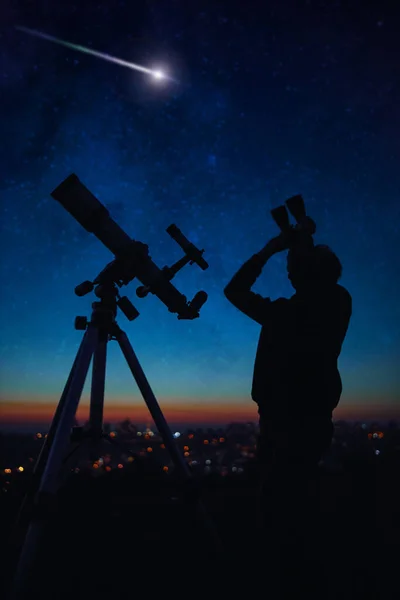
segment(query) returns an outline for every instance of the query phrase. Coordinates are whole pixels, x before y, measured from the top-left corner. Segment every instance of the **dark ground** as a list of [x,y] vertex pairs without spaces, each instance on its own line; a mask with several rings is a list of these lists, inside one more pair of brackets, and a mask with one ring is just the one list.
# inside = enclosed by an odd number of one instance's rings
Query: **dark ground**
[[[278,555],[267,536],[260,536],[257,515],[256,479],[251,473],[233,477],[210,476],[202,480],[203,500],[224,543],[223,555],[215,554],[213,541],[193,517],[194,512],[179,500],[179,490],[171,477],[134,476],[115,474],[97,479],[76,478],[61,492],[56,516],[51,520],[44,553],[28,596],[42,599],[132,597],[139,595],[201,596],[225,593],[234,598],[255,593],[267,598],[328,598],[353,599],[380,598],[388,600],[400,597],[396,578],[400,555],[399,475],[390,464],[360,463],[354,458],[348,460],[343,473],[321,471],[321,515],[312,559],[306,560],[304,548],[297,547],[285,555],[282,576],[284,590],[280,596],[273,592],[268,566],[276,573],[272,560]],[[2,500],[2,532],[6,550],[1,581],[4,593],[11,582],[16,553],[15,544],[8,540],[21,492],[16,491]]]

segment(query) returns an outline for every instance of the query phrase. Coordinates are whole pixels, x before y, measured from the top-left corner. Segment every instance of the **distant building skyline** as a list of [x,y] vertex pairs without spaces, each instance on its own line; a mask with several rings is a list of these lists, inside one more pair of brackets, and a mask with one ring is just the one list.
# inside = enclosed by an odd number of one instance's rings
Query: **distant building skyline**
[[[162,402],[160,399],[159,404],[170,426],[179,426],[187,428],[191,426],[224,426],[233,422],[258,422],[257,406],[252,401],[232,402],[217,402],[213,404],[208,401],[203,405],[199,402],[194,404],[179,402]],[[39,426],[43,428],[50,425],[58,402],[0,402],[0,430],[27,431],[34,431]],[[350,405],[344,402],[333,412],[333,420],[366,421],[386,421],[400,419],[400,406],[368,405],[363,406],[358,404]],[[153,424],[153,420],[144,403],[136,399],[131,403],[105,402],[104,423],[115,424],[127,419],[136,425]],[[78,407],[77,419],[80,425],[87,420],[89,413],[89,404],[87,400],[83,400]]]

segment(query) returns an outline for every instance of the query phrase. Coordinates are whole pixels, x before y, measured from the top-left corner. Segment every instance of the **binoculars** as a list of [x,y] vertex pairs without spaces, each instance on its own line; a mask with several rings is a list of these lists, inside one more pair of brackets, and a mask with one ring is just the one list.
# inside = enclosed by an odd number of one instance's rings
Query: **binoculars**
[[[316,229],[316,223],[310,218],[306,214],[305,204],[302,195],[296,195],[285,201],[285,205],[280,206],[271,210],[271,215],[283,234],[288,237],[289,243],[289,247],[313,247],[314,243],[312,237],[315,233]],[[296,221],[296,225],[291,225],[289,221],[289,215],[288,210],[292,215]]]

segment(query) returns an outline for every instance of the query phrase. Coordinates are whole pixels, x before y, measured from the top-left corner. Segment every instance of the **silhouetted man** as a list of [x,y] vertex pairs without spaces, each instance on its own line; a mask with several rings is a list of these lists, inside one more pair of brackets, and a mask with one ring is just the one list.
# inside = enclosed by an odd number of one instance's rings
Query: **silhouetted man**
[[288,249],[287,240],[282,234],[269,241],[263,249],[248,260],[238,271],[224,290],[225,295],[232,304],[262,326],[255,362],[251,396],[258,406],[260,430],[258,453],[264,477],[262,501],[267,536],[286,544],[298,529],[299,523],[309,526],[316,507],[312,503],[314,496],[311,489],[320,459],[330,446],[333,433],[332,412],[338,404],[343,389],[337,362],[348,327],[352,309],[352,300],[347,290],[337,283],[341,275],[342,267],[338,258],[327,246],[316,246],[307,250],[289,249],[287,263],[288,276],[296,292],[291,298],[279,298],[273,301],[250,290],[269,258],[278,252]]

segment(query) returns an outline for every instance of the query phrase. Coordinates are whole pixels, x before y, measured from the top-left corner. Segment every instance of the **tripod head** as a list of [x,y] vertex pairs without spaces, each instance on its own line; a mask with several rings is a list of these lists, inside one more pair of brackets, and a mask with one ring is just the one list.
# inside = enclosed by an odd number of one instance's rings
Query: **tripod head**
[[[200,290],[189,303],[170,281],[180,269],[188,263],[198,265],[203,271],[209,266],[202,256],[205,250],[199,250],[189,241],[175,225],[170,225],[166,230],[185,252],[185,256],[170,267],[158,268],[149,255],[149,250],[147,245],[129,237],[111,217],[107,209],[81,182],[75,174],[71,174],[56,188],[51,192],[51,196],[61,204],[88,232],[92,233],[114,254],[115,259],[106,265],[93,281],[86,281],[76,287],[74,292],[79,296],[84,296],[96,288],[99,293],[104,287],[117,286],[122,287],[136,278],[143,284],[137,290],[137,296],[143,298],[149,293],[155,294],[167,307],[169,312],[178,313],[178,319],[194,319],[199,317],[199,311],[208,298],[206,292]],[[140,314],[126,296],[118,299],[118,305],[129,320],[135,319]]]

